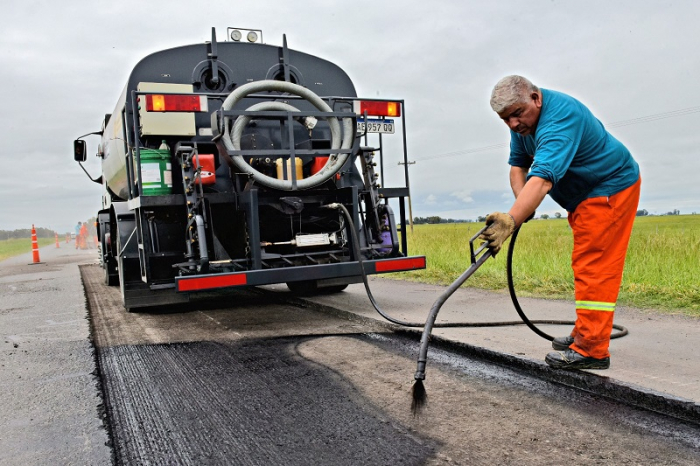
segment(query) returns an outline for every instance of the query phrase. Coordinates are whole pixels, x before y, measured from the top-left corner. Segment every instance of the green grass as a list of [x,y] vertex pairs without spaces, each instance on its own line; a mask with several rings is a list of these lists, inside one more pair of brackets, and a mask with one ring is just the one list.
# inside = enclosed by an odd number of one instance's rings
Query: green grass
[[[637,217],[630,242],[618,304],[650,309],[658,309],[700,317],[700,215],[686,216]],[[570,259],[573,241],[567,219],[534,220],[524,225],[518,237],[513,262],[515,286],[519,296],[527,296],[562,299],[573,299],[573,275],[570,264]],[[484,225],[477,223],[466,224],[415,225],[413,234],[407,233],[410,255],[427,255],[427,270],[392,275],[397,278],[446,285],[452,283],[469,265],[469,239]],[[506,266],[507,244],[495,259],[487,261],[464,285],[491,290],[507,290]]]
[[[31,253],[32,249],[32,243],[30,238],[25,239],[14,239],[0,240],[0,261],[4,260],[11,257],[23,254],[28,252]],[[39,238],[38,243],[39,247],[45,246],[51,244],[55,244],[55,238]]]

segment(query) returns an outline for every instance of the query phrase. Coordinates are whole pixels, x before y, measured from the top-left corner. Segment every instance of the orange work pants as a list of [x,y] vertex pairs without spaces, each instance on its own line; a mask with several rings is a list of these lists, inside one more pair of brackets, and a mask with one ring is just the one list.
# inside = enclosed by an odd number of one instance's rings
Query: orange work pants
[[574,242],[572,257],[572,268],[574,273],[577,320],[571,335],[574,339],[571,348],[584,356],[596,358],[610,357],[609,346],[615,308],[623,273],[624,264],[632,228],[636,215],[640,194],[641,178],[632,186],[612,196],[589,198],[580,203],[573,212],[569,213],[568,220],[573,232]]

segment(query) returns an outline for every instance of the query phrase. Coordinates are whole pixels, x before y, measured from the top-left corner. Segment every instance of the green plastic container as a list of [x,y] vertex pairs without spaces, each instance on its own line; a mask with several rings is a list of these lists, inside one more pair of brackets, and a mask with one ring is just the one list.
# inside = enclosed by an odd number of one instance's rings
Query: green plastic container
[[172,193],[172,167],[170,159],[170,151],[158,149],[140,149],[142,185],[142,195],[146,196],[165,195]]

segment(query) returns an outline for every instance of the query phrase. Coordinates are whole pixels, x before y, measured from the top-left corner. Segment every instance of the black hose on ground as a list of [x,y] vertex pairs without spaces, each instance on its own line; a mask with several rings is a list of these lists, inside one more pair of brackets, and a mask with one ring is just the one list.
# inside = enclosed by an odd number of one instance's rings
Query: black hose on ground
[[[406,327],[423,328],[427,324],[424,322],[409,322],[391,316],[382,310],[379,306],[372,293],[368,282],[367,275],[364,270],[362,256],[354,223],[347,208],[341,204],[328,204],[327,208],[336,208],[342,211],[349,224],[353,245],[353,252],[360,266],[364,286],[369,299],[375,309],[382,317],[391,322]],[[431,327],[442,328],[475,327],[489,327],[533,324],[539,323],[546,324],[554,322],[562,324],[569,324],[573,325],[573,322],[565,321],[537,320],[524,320],[528,318],[522,314],[523,321],[468,322],[452,322],[434,323]],[[432,307],[441,306],[471,274],[468,270],[460,276],[436,302]],[[477,262],[479,266],[491,255],[487,252]],[[518,304],[519,313],[523,311]],[[512,283],[512,278],[508,283]],[[515,296],[514,291],[511,296]]]
[[[519,226],[514,232],[511,238],[507,256],[507,272],[508,288],[515,310],[521,318],[523,323],[529,327],[533,332],[545,339],[552,341],[553,337],[537,328],[534,324],[569,325],[575,325],[575,321],[553,320],[539,320],[531,321],[525,314],[521,307],[517,298],[514,286],[513,277],[512,262],[515,243],[520,230]],[[613,328],[620,331],[619,332],[611,334],[610,338],[613,339],[622,337],[628,334],[628,329],[623,326],[617,324],[613,324]]]
[[[427,401],[427,394],[423,383],[427,361],[427,353],[432,327],[441,328],[491,327],[499,326],[526,325],[535,333],[545,339],[552,341],[553,337],[540,330],[534,324],[555,325],[575,325],[575,321],[553,320],[531,320],[526,316],[519,303],[515,291],[513,281],[512,258],[516,241],[520,228],[516,229],[511,238],[507,256],[507,276],[509,292],[515,308],[522,321],[470,322],[458,322],[436,323],[437,314],[446,300],[491,256],[490,249],[477,258],[473,253],[472,260],[472,265],[456,280],[448,287],[432,306],[426,323],[404,321],[390,316],[381,309],[372,294],[364,268],[358,235],[352,218],[346,207],[338,202],[324,207],[340,209],[348,222],[351,234],[354,254],[359,264],[363,282],[368,298],[377,312],[387,320],[398,325],[409,327],[424,327],[420,345],[417,370],[414,376],[415,382],[412,388],[412,404],[411,409],[414,415],[418,414]],[[621,325],[613,324],[613,328],[620,330],[609,338],[618,338],[628,334],[628,330]],[[472,243],[486,227],[474,235],[471,239]],[[486,248],[485,244],[476,251],[476,255]]]

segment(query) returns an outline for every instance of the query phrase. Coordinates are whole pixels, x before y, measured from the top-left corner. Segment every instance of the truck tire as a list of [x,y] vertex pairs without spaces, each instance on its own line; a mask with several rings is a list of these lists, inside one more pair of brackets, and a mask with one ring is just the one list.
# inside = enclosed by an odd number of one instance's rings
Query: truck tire
[[348,285],[347,284],[339,285],[335,285],[324,287],[319,287],[317,280],[305,280],[307,281],[288,282],[286,283],[291,292],[300,296],[310,296],[324,294],[332,294],[340,292],[346,289]]
[[297,295],[302,296],[310,296],[316,293],[318,289],[318,285],[316,280],[305,280],[307,281],[286,282],[287,286],[291,292]]
[[337,285],[325,287],[320,289],[320,293],[323,294],[333,294],[341,292],[345,290],[348,286],[348,284],[344,284],[342,285]]
[[104,275],[104,283],[109,286],[115,286],[119,285],[119,277],[114,259],[106,258],[103,265]]
[[118,251],[118,255],[116,259],[117,264],[116,265],[118,276],[118,281],[122,298],[123,304],[127,312],[133,312],[131,307],[127,305],[126,292],[127,281],[126,278],[126,268],[124,262],[125,249],[122,243],[122,239],[126,232],[120,231],[120,226],[122,226],[130,231],[134,226],[125,221],[118,224],[116,231],[116,250]]

